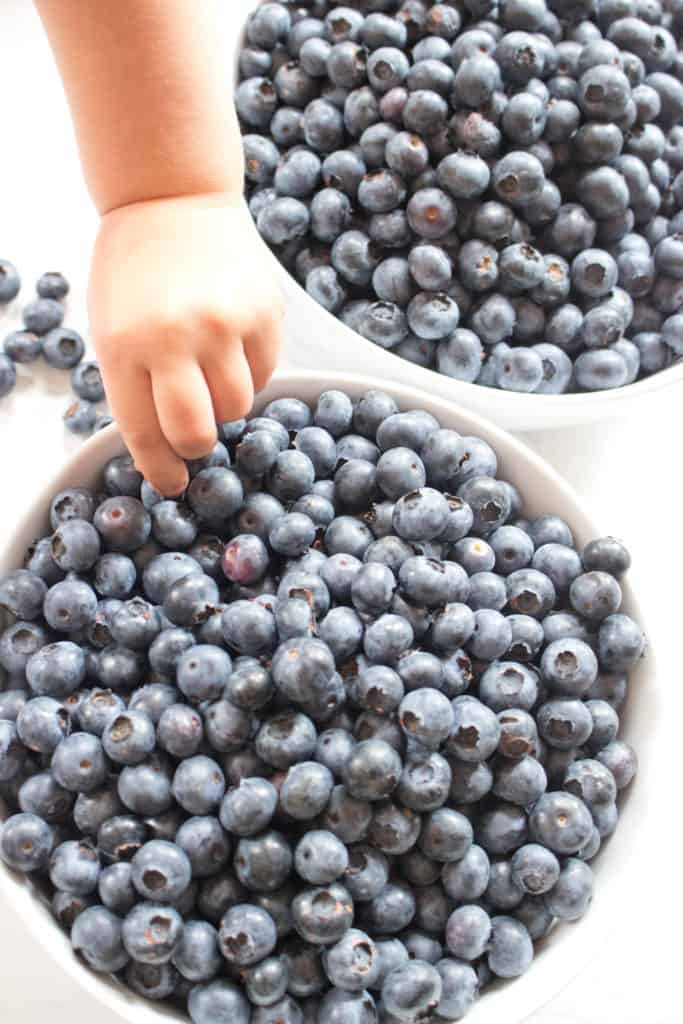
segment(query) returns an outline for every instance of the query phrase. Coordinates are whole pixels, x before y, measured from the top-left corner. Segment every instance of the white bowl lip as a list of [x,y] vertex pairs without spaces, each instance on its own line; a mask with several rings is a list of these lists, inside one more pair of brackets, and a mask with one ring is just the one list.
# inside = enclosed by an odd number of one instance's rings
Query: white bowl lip
[[[270,257],[295,288],[301,300],[312,307],[325,323],[328,319],[337,324],[348,339],[376,357],[378,348],[383,357],[392,357],[410,365],[417,372],[416,383],[427,391],[436,386],[434,378],[448,381],[456,400],[474,401],[473,394],[494,391],[498,415],[511,417],[510,424],[516,416],[544,411],[566,414],[580,407],[594,409],[596,419],[601,408],[607,416],[620,403],[643,398],[674,386],[683,382],[683,358],[678,359],[665,369],[620,388],[555,395],[524,394],[462,381],[405,359],[389,349],[376,345],[351,328],[313,299],[297,279],[281,262],[259,233],[250,213],[249,218],[255,234]],[[239,62],[240,50],[246,38],[246,20],[250,12],[258,7],[263,0],[244,0],[246,17],[244,21],[237,21],[231,42],[234,68],[233,88],[240,82]],[[561,418],[556,425],[551,420],[542,428],[550,430],[567,422]],[[243,197],[244,205],[248,208],[247,197]],[[526,429],[540,429],[530,426]]]
[[[332,388],[358,393],[371,389],[384,390],[395,397],[402,411],[427,405],[438,419],[465,434],[483,436],[502,457],[502,477],[509,477],[505,463],[514,458],[519,466],[531,469],[552,484],[562,502],[563,511],[579,542],[601,535],[584,510],[582,500],[556,470],[520,440],[479,415],[420,389],[360,374],[334,374],[312,371],[280,371],[257,398],[254,413],[272,399],[296,394],[310,386],[319,393]],[[95,974],[81,965],[73,954],[66,938],[40,901],[30,880],[0,863],[0,894],[25,922],[46,952],[78,985],[128,1024],[162,1024],[171,1020],[187,1021],[183,1011],[144,1000],[109,975]],[[606,919],[604,913],[581,923],[580,936],[588,940],[577,944],[572,929],[558,928],[559,941],[537,943],[535,964],[529,972],[512,985],[496,982],[467,1015],[473,1024],[491,1024],[491,999],[504,993],[509,1021],[520,1024],[552,999],[586,967],[608,936],[617,928],[617,920]],[[42,512],[45,519],[51,498],[64,486],[78,486],[74,481],[126,449],[115,424],[88,439],[41,491],[28,512],[27,519]],[[8,542],[0,550],[0,572],[16,566],[16,551],[25,548],[32,538],[25,522],[18,524]],[[645,622],[627,580],[623,586],[625,607],[645,629]],[[657,676],[655,659],[650,651],[646,660],[636,671],[642,675],[644,663],[653,685]],[[640,743],[648,752],[647,775],[650,771],[654,746],[652,741]],[[602,902],[606,908],[615,886],[605,886]],[[571,951],[569,971],[560,953],[568,947]],[[630,804],[634,786],[630,788],[624,807]],[[622,856],[632,858],[634,844]],[[650,706],[655,721],[657,704]],[[50,928],[41,927],[47,918]],[[643,786],[635,782],[638,794]]]

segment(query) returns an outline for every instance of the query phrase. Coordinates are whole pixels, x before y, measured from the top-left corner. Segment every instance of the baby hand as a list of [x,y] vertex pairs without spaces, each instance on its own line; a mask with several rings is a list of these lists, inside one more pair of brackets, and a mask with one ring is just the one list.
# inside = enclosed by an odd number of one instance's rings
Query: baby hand
[[216,424],[242,417],[250,410],[255,392],[264,387],[275,367],[280,349],[283,302],[266,255],[240,200],[219,195],[152,200],[116,209],[103,217],[95,248],[90,281],[89,304],[91,328],[112,412],[139,470],[162,494],[177,495],[188,485],[188,474],[184,459],[196,459],[208,453],[216,441]]

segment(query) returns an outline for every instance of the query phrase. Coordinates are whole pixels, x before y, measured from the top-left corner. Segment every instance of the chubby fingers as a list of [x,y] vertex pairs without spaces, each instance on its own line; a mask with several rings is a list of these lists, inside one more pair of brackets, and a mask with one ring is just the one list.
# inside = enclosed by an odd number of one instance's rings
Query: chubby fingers
[[152,485],[164,495],[174,496],[180,494],[188,484],[188,472],[185,463],[173,449],[164,435],[156,412],[152,381],[148,372],[140,367],[127,367],[118,365],[109,369],[105,363],[103,370],[105,376],[107,393],[112,413],[119,427],[124,441],[134,460],[136,467]]
[[203,373],[198,363],[190,359],[165,363],[154,368],[152,375],[152,391],[160,426],[167,441],[175,452],[184,459],[196,459],[204,456],[211,451],[217,440],[216,422],[210,393]]
[[214,414],[217,422],[221,423],[239,419],[244,416],[251,410],[254,396],[254,385],[252,381],[252,373],[242,344],[238,339],[229,344],[213,347],[203,358],[202,367],[213,405]]
[[244,336],[244,350],[251,372],[253,383],[254,391],[258,392],[267,384],[276,366],[282,345],[282,325],[284,313],[284,307],[278,304],[263,313]]

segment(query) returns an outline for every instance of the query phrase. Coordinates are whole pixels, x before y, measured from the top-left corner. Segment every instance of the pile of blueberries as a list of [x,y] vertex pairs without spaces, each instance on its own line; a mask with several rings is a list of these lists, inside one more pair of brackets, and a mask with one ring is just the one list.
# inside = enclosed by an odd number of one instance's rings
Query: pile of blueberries
[[410,0],[366,0],[347,7],[321,0],[261,4],[247,24],[235,102],[243,130],[248,204],[263,239],[313,298],[365,338],[417,364],[462,381],[524,393],[555,394],[619,388],[665,368],[683,354],[683,53],[683,0],[453,0],[444,4]]
[[330,389],[313,409],[296,398],[275,399],[255,419],[223,424],[213,453],[190,466],[192,480],[182,500],[164,500],[136,471],[128,455],[111,459],[96,490],[74,487],[57,494],[50,507],[51,534],[33,544],[23,567],[0,578],[0,609],[8,618],[0,643],[0,793],[11,811],[0,832],[0,856],[10,868],[32,875],[85,965],[117,976],[142,996],[187,1006],[194,1024],[375,1024],[432,1024],[460,1018],[492,978],[516,978],[532,964],[533,944],[558,921],[577,921],[592,901],[591,861],[618,824],[617,798],[636,773],[636,754],[618,735],[630,672],[644,651],[642,630],[620,608],[629,554],[618,540],[603,537],[578,550],[568,524],[554,514],[527,520],[517,488],[499,478],[496,454],[486,441],[443,428],[426,410],[400,412],[392,396],[374,389],[358,398]]
[[[83,435],[110,425],[112,418],[98,410],[98,403],[104,402],[105,394],[101,374],[96,361],[84,360],[85,346],[83,338],[77,331],[63,326],[65,312],[64,304],[70,285],[61,272],[46,272],[36,282],[36,299],[27,304],[22,311],[23,329],[12,331],[4,339],[0,359],[0,400],[12,392],[17,384],[16,366],[34,363],[42,356],[48,366],[61,370],[71,370],[71,384],[74,396],[64,415],[65,426],[73,433]],[[21,278],[15,266],[7,260],[0,259],[0,309],[15,300],[21,290]]]

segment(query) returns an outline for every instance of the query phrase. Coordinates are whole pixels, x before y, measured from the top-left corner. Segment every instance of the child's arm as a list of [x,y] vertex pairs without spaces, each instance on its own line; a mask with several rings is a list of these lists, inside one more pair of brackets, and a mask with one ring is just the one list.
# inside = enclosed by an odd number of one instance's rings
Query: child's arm
[[60,66],[74,119],[87,183],[102,217],[91,273],[89,307],[91,326],[113,413],[140,470],[164,493],[179,493],[188,481],[183,459],[204,455],[215,441],[215,424],[247,413],[254,393],[265,384],[276,363],[280,340],[282,301],[241,202],[243,156],[229,89],[232,70],[215,0],[120,0],[92,3],[82,0],[36,0]]

